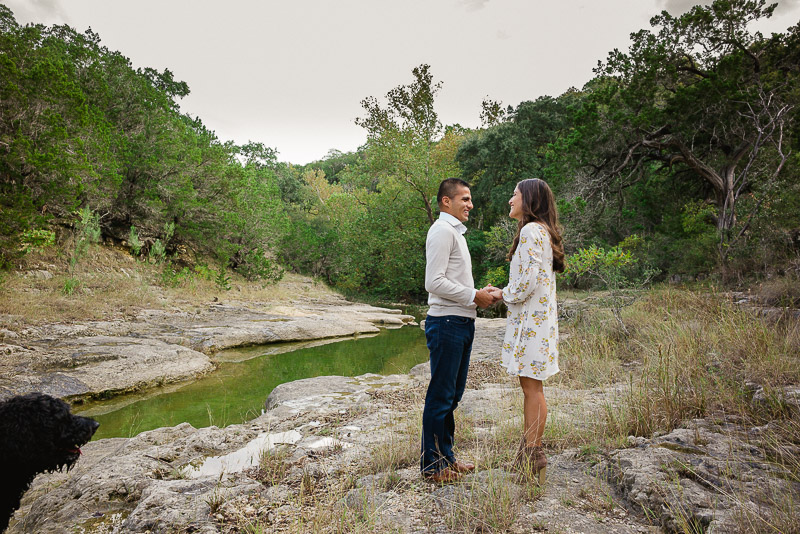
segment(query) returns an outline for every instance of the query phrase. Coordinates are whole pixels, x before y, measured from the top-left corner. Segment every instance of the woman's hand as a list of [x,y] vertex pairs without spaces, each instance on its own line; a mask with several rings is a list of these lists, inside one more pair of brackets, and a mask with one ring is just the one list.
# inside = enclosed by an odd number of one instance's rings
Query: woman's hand
[[493,300],[492,304],[495,304],[501,300],[502,300],[502,289],[491,286],[488,286],[485,288],[489,290],[489,294],[492,298]]

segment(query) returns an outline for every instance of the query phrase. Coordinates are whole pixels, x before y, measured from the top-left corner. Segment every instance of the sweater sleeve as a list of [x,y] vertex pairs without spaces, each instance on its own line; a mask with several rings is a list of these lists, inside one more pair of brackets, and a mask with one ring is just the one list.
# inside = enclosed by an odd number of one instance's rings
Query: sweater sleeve
[[426,242],[426,259],[425,290],[441,298],[467,306],[473,303],[475,293],[475,289],[459,283],[447,277],[447,272],[453,248],[460,246],[456,241],[457,237],[451,232],[444,228],[432,228]]
[[520,241],[514,254],[519,257],[519,270],[516,274],[512,273],[509,284],[503,290],[503,298],[506,303],[521,303],[527,300],[536,289],[538,276],[542,266],[544,250],[544,240],[549,238],[547,232],[540,224],[530,223],[521,230]]

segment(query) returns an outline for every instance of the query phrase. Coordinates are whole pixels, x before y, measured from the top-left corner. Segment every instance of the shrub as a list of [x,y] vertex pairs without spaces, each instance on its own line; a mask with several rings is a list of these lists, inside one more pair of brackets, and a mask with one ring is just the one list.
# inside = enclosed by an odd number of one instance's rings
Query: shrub
[[139,237],[136,227],[132,225],[130,229],[129,238],[129,243],[132,253],[134,257],[138,257],[140,255],[143,245]]

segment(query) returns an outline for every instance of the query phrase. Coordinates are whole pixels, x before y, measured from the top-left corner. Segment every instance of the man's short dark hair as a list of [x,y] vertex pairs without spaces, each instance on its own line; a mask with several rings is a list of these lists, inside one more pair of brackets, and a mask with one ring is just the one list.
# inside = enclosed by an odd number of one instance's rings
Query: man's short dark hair
[[441,206],[443,197],[454,198],[460,187],[465,187],[469,188],[470,184],[459,178],[448,178],[441,182],[437,196],[437,202],[439,206]]

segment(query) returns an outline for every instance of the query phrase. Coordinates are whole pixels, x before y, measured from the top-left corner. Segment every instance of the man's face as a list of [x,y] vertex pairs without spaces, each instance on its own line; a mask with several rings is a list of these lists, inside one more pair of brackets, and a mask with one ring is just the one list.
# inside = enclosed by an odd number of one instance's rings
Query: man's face
[[469,212],[473,207],[470,190],[468,187],[463,186],[459,186],[456,193],[453,197],[442,197],[443,210],[456,218],[463,223],[468,220]]

